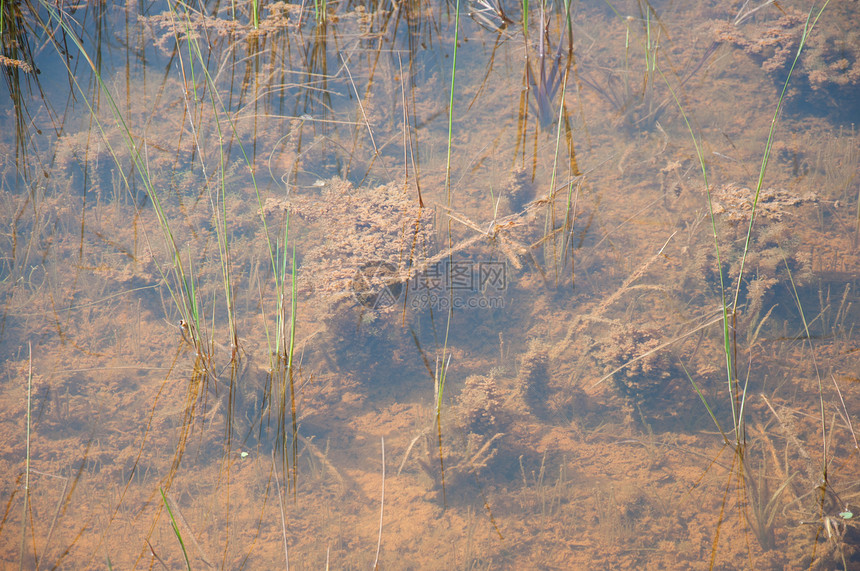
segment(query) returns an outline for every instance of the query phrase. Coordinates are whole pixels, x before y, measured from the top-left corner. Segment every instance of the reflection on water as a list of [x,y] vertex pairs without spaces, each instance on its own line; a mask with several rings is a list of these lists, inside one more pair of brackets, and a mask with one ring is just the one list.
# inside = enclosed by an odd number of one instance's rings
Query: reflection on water
[[[3,116],[0,351],[3,355],[0,558],[28,567],[97,567],[352,568],[852,568],[858,555],[856,385],[858,139],[855,133],[858,37],[839,24],[857,18],[854,6],[802,7],[675,7],[636,2],[602,6],[517,6],[481,1],[457,4],[407,4],[41,5],[14,13],[4,4],[3,69],[9,103]],[[767,135],[789,70],[789,88],[771,146]]]

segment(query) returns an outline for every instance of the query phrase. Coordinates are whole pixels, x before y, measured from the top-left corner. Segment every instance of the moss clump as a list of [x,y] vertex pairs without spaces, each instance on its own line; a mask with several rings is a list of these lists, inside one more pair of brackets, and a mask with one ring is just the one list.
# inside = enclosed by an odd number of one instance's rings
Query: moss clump
[[595,355],[608,373],[623,366],[624,368],[613,375],[615,385],[621,393],[630,398],[640,399],[655,395],[678,371],[671,358],[666,352],[657,350],[661,342],[655,331],[642,329],[632,325],[618,323],[613,326],[608,337],[600,344],[600,348]]
[[[308,237],[312,246],[306,251],[299,276],[299,284],[303,290],[312,291],[324,302],[333,305],[340,300],[365,296],[362,302],[374,291],[394,290],[411,277],[417,267],[421,266],[433,244],[434,222],[432,211],[420,207],[416,198],[404,191],[401,184],[393,183],[373,188],[355,188],[348,181],[335,178],[323,182],[320,193],[310,193],[285,199],[268,199],[263,211],[268,215],[286,211],[293,213],[309,225]],[[375,310],[386,309],[393,310],[396,304],[372,304]]]
[[515,381],[515,388],[516,392],[529,412],[538,417],[545,418],[549,414],[548,403],[551,396],[549,368],[549,356],[546,346],[538,341],[533,341],[522,358],[519,373]]
[[482,434],[491,436],[500,431],[506,423],[506,416],[503,403],[500,397],[495,380],[492,376],[473,375],[467,378],[463,389],[459,396],[456,410],[458,427],[468,433]]

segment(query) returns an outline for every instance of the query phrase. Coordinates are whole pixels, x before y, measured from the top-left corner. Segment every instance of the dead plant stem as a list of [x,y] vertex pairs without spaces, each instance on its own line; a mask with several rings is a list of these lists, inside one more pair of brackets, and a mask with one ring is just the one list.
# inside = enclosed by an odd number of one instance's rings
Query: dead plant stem
[[374,571],[378,570],[378,565],[381,546],[383,525],[384,511],[385,487],[385,458],[384,437],[381,437],[382,471],[380,510],[380,514],[378,540],[375,559],[373,567]]
[[27,387],[26,429],[26,445],[24,499],[22,509],[22,516],[21,523],[22,529],[20,553],[19,564],[19,570],[23,569],[24,554],[26,543],[27,517],[29,505],[29,488],[30,466],[30,438],[32,374],[32,349],[31,342],[28,342],[28,364]]
[[282,528],[282,534],[284,546],[285,560],[285,567],[286,571],[289,571],[289,560],[288,545],[286,533],[285,511],[283,497],[277,472],[277,467],[275,463],[274,450],[271,457],[272,461],[272,467],[275,478],[279,502],[280,513]]

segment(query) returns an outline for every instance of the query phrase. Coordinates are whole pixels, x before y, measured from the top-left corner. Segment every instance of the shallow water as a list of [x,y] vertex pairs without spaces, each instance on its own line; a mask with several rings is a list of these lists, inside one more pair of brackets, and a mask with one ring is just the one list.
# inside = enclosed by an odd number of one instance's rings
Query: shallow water
[[855,4],[828,5],[814,26],[792,73],[761,186],[746,257],[743,253],[768,133],[810,9],[801,4],[680,6],[670,3],[574,4],[569,24],[560,8],[532,6],[524,28],[522,5],[503,5],[508,23],[487,3],[456,3],[332,4],[318,18],[313,5],[264,4],[255,30],[252,5],[83,5],[39,12],[53,40],[25,13],[36,76],[8,63],[1,141],[3,218],[0,419],[0,560],[30,568],[184,568],[292,568],[485,569],[508,568],[850,568],[857,563],[857,396],[858,240],[857,25]]

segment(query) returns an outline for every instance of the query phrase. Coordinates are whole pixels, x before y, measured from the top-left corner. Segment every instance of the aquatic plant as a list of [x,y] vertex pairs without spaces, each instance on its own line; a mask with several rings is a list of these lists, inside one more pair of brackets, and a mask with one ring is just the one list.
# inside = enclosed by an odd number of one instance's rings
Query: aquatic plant
[[757,474],[752,474],[750,466],[752,462],[751,457],[752,447],[747,447],[746,456],[740,468],[746,471],[741,476],[742,492],[747,500],[747,508],[744,513],[747,524],[763,549],[767,551],[777,548],[775,533],[775,521],[780,512],[780,502],[782,495],[791,483],[792,476],[787,477],[773,490],[769,480],[766,457],[762,454],[760,467]]
[[472,375],[466,379],[463,389],[457,399],[457,404],[454,412],[456,425],[468,433],[489,434],[504,430],[508,420],[495,380],[492,376]]
[[[151,169],[145,140],[140,144],[91,57],[73,29],[74,21],[50,5],[45,7],[53,21],[71,40],[82,60],[88,64],[98,86],[100,96],[109,106],[115,126],[103,125],[96,110],[90,107],[92,119],[103,136],[108,130],[122,134],[121,148],[112,147],[108,136],[104,140],[129,193],[136,180],[143,185],[149,202],[154,208],[158,225],[173,265],[165,271],[159,263],[155,266],[181,317],[179,335],[192,346],[194,357],[193,371],[188,382],[181,431],[172,466],[162,484],[168,489],[183,456],[195,423],[202,425],[207,417],[206,395],[211,392],[220,397],[211,413],[215,412],[223,398],[226,423],[226,440],[228,451],[231,447],[234,424],[243,425],[244,416],[255,413],[246,409],[242,391],[261,390],[259,385],[241,386],[247,379],[242,371],[235,303],[235,293],[227,192],[231,168],[228,163],[229,149],[225,140],[229,132],[238,140],[235,122],[226,113],[197,38],[190,28],[194,16],[173,12],[176,21],[186,23],[184,30],[188,55],[186,60],[177,40],[177,53],[188,84],[195,84],[195,72],[203,79],[211,95],[213,130],[217,136],[215,178],[206,178],[205,191],[210,204],[220,269],[229,340],[229,351],[216,350],[215,309],[207,316],[196,257],[189,242],[185,245],[176,230],[176,223],[168,211],[169,198],[158,185]],[[293,472],[287,480],[294,492],[296,484],[295,468],[297,424],[294,353],[296,328],[295,251],[291,266],[288,246],[288,219],[283,220],[283,240],[272,246],[265,219],[261,219],[267,243],[278,295],[276,304],[277,330],[271,355],[279,355],[276,368],[284,373],[273,391],[279,398],[267,394],[266,401],[279,403],[280,429],[285,476],[290,465]],[[208,172],[203,137],[193,121],[191,127],[193,143],[204,174]],[[205,106],[195,98],[186,100],[189,116],[205,115]],[[131,176],[118,158],[120,150],[130,159],[136,176]],[[75,79],[74,84],[84,101],[90,101]],[[246,438],[253,425],[243,427],[241,437]],[[251,162],[240,141],[240,150],[249,166]],[[260,197],[251,168],[251,176],[259,203]],[[260,424],[261,406],[252,422]],[[222,368],[222,358],[229,364]],[[58,53],[65,51],[55,44]],[[74,74],[68,69],[69,77],[74,79]],[[292,280],[292,293],[287,287]]]
[[[856,562],[860,528],[854,514],[853,505],[858,495],[852,482],[836,492],[833,472],[825,479],[821,479],[820,470],[801,434],[801,424],[799,420],[805,415],[784,405],[780,405],[763,396],[762,397],[785,442],[785,466],[770,470],[782,478],[782,482],[774,494],[773,498],[785,492],[794,496],[793,500],[786,502],[780,514],[800,523],[804,528],[815,527],[813,554],[809,558],[809,568],[831,568],[841,563],[844,569],[850,569],[849,561]],[[856,451],[856,437],[850,417],[844,416],[847,410],[838,385],[833,378],[835,390],[840,397],[841,410],[847,431]],[[752,497],[754,519],[750,526],[756,531],[761,511],[768,515],[773,507],[768,503],[764,511],[756,502],[756,498]],[[772,439],[762,432],[758,441],[773,450]],[[835,442],[836,425],[832,423],[829,437],[830,441]],[[758,479],[765,479],[764,470]],[[762,486],[758,485],[752,488],[753,492]],[[770,529],[768,539],[774,534]]]
[[[806,285],[812,277],[810,252],[802,251],[800,242],[791,231],[792,223],[815,208],[819,201],[817,195],[810,193],[801,194],[781,189],[762,189],[758,207],[759,231],[752,239],[746,261],[750,270],[743,280],[739,291],[738,306],[744,308],[738,311],[736,329],[746,330],[747,346],[753,346],[769,313],[775,308],[772,289],[778,284],[789,282],[789,272],[797,285]],[[718,222],[718,230],[726,244],[741,244],[744,240],[752,207],[753,194],[749,189],[730,183],[713,190],[712,197],[713,212]],[[714,256],[710,251],[697,259],[698,271],[712,291],[719,293],[719,278],[716,274]],[[731,282],[738,280],[743,250],[729,246],[722,251],[723,270]]]
[[[573,130],[566,101],[567,85],[574,67],[572,4],[566,0],[557,7],[549,2],[540,2],[537,41],[529,36],[529,5],[527,0],[522,5],[522,37],[526,56],[524,64],[522,88],[520,92],[515,162],[523,161],[528,146],[530,113],[537,118],[533,135],[535,148],[537,148],[539,132],[551,130],[555,125],[555,147],[549,191],[545,218],[543,239],[538,243],[546,252],[546,264],[553,266],[553,276],[557,286],[562,271],[572,253],[564,236],[572,227],[576,217],[576,199],[580,187],[575,181],[582,174],[577,166]],[[497,32],[496,47],[502,42],[508,19],[499,5],[497,13],[498,24],[493,24],[483,11],[473,12],[473,17],[484,27]],[[479,103],[489,81],[495,57],[488,61],[486,74],[469,107]],[[555,196],[566,191],[563,222],[559,223],[561,215],[556,212]],[[530,176],[523,163],[519,168],[533,180],[537,164],[537,154],[533,154]],[[557,43],[553,42],[550,34],[554,23],[561,29]],[[498,202],[493,198],[494,217],[498,211]],[[559,187],[558,180],[568,181]]]
[[[639,130],[649,130],[654,127],[664,111],[665,102],[658,99],[655,82],[658,60],[666,50],[661,50],[661,42],[664,38],[664,28],[655,8],[646,0],[638,0],[638,17],[624,16],[611,4],[608,4],[624,28],[624,60],[620,68],[611,68],[604,63],[591,65],[586,59],[579,74],[579,79],[606,100],[615,110],[617,123]],[[639,60],[644,65],[638,66]]]
[[[500,447],[504,444],[504,431],[511,420],[498,392],[495,381],[492,377],[474,375],[467,378],[465,385],[450,412],[453,417],[450,427],[445,433],[443,451],[439,428],[435,424],[424,431],[417,438],[423,438],[423,454],[417,456],[416,460],[423,473],[431,478],[434,490],[441,491],[443,502],[447,506],[448,489],[458,490],[458,495],[463,494],[463,488],[470,489],[479,482],[479,478],[491,477],[494,462],[499,458]],[[438,418],[438,412],[433,418]]]
[[[638,404],[655,396],[674,377],[678,377],[680,372],[668,352],[657,350],[662,344],[658,332],[623,323],[617,323],[612,326],[607,338],[599,343],[595,356],[607,372],[615,371],[613,378],[616,388],[624,395]],[[616,370],[623,365],[627,365],[620,371]]]
[[[424,432],[424,454],[416,457],[416,461],[424,474],[430,478],[433,491],[441,492],[443,505],[447,506],[450,490],[456,490],[458,500],[462,499],[464,493],[468,495],[473,490],[478,478],[485,476],[491,471],[491,467],[499,452],[498,441],[504,437],[503,433],[488,435],[472,433],[455,433],[446,435],[446,446],[443,452],[438,447],[438,440],[429,432]],[[444,459],[444,463],[439,462],[440,453]]]
[[[813,37],[804,37],[807,14],[795,8],[787,8],[779,11],[765,11],[751,10],[738,16],[732,21],[715,22],[712,31],[715,40],[740,50],[760,66],[762,70],[778,82],[793,64],[793,55],[800,43],[805,43],[799,66],[791,71],[813,91],[827,91],[830,95],[845,97],[852,86],[856,86],[860,80],[860,37],[855,29],[838,32],[827,27],[821,28]],[[836,18],[843,18],[842,6],[835,6],[830,9]],[[758,12],[756,17],[752,18],[753,12]]]
[[[541,2],[538,40],[536,58],[537,73],[533,70],[529,50],[527,54],[525,72],[530,92],[533,98],[529,100],[535,110],[541,127],[548,128],[554,123],[557,114],[553,105],[553,101],[559,92],[560,87],[566,83],[570,69],[573,64],[573,45],[570,2],[566,1],[563,5],[563,22],[561,26],[561,32],[554,54],[549,32],[550,26],[550,19],[547,2]],[[563,97],[558,106],[564,107]],[[524,35],[528,43],[528,34]],[[565,52],[565,36],[567,37]],[[562,115],[561,110],[557,115]]]
[[[162,277],[181,316],[181,328],[186,332],[199,355],[204,354],[205,339],[204,324],[190,252],[185,262],[175,235],[165,211],[163,202],[153,183],[145,156],[134,140],[117,103],[104,82],[94,62],[72,28],[70,23],[58,10],[51,6],[45,6],[53,22],[62,29],[83,58],[94,75],[100,93],[108,104],[116,127],[122,136],[122,144],[128,152],[135,172],[144,186],[147,196],[153,205],[157,216],[163,239],[169,250],[173,264],[173,270],[166,275],[162,272]],[[128,190],[131,185],[114,150],[106,140],[110,153],[117,165],[125,186]],[[88,94],[83,91],[79,83],[74,82],[75,87],[83,98],[88,102]],[[93,119],[102,134],[107,128],[101,124],[93,110]],[[56,43],[54,47],[59,54],[65,51]],[[70,68],[67,67],[70,77],[74,77]]]
[[[692,139],[702,172],[713,238],[717,272],[719,276],[723,333],[723,352],[732,424],[729,430],[724,430],[707,399],[691,376],[690,381],[721,434],[725,443],[734,452],[728,480],[737,477],[742,493],[749,491],[754,498],[753,509],[754,532],[764,548],[771,544],[770,525],[773,521],[773,500],[782,488],[769,498],[763,485],[748,477],[747,454],[748,447],[747,428],[749,375],[742,383],[737,366],[738,345],[735,330],[746,264],[753,255],[751,248],[754,224],[760,208],[764,181],[773,146],[776,126],[785,98],[792,72],[800,57],[806,40],[827,6],[827,2],[816,11],[813,7],[808,13],[794,58],[776,105],[764,149],[757,182],[751,203],[750,214],[732,294],[724,272],[715,208],[715,198],[708,181],[708,169],[701,141],[696,135],[677,94],[660,68],[656,68],[664,79],[680,111]],[[821,475],[826,485],[828,452],[822,382],[818,374],[819,417],[823,441]],[[715,533],[710,563],[713,568],[716,558],[722,520],[722,513]],[[804,327],[809,338],[808,326],[794,288]],[[792,284],[791,270],[786,260],[785,266]],[[748,504],[741,501],[744,511]]]
[[[354,188],[350,182],[336,178],[322,182],[318,192],[294,193],[286,198],[268,198],[262,210],[267,215],[288,213],[308,223],[316,245],[306,250],[298,285],[304,290],[313,291],[333,307],[345,300],[353,300],[358,293],[386,292],[402,286],[422,267],[435,248],[435,222],[433,210],[423,208],[395,182],[375,187]],[[392,294],[392,299],[381,300],[365,299],[376,312],[396,311],[398,298]],[[379,272],[363,271],[379,268]]]
[[528,411],[539,418],[546,419],[549,414],[548,404],[552,391],[550,387],[549,356],[546,345],[537,340],[532,340],[529,345],[528,350],[523,354],[518,374],[514,385],[516,393],[523,403]]
[[30,148],[27,135],[33,112],[29,107],[32,93],[41,93],[42,89],[38,75],[40,71],[35,64],[31,36],[33,32],[32,25],[24,16],[33,9],[27,2],[23,8],[16,3],[3,1],[0,6],[0,72],[3,76],[11,101],[15,125],[15,147],[14,152],[16,169],[26,178],[32,178],[31,165],[28,159]]

